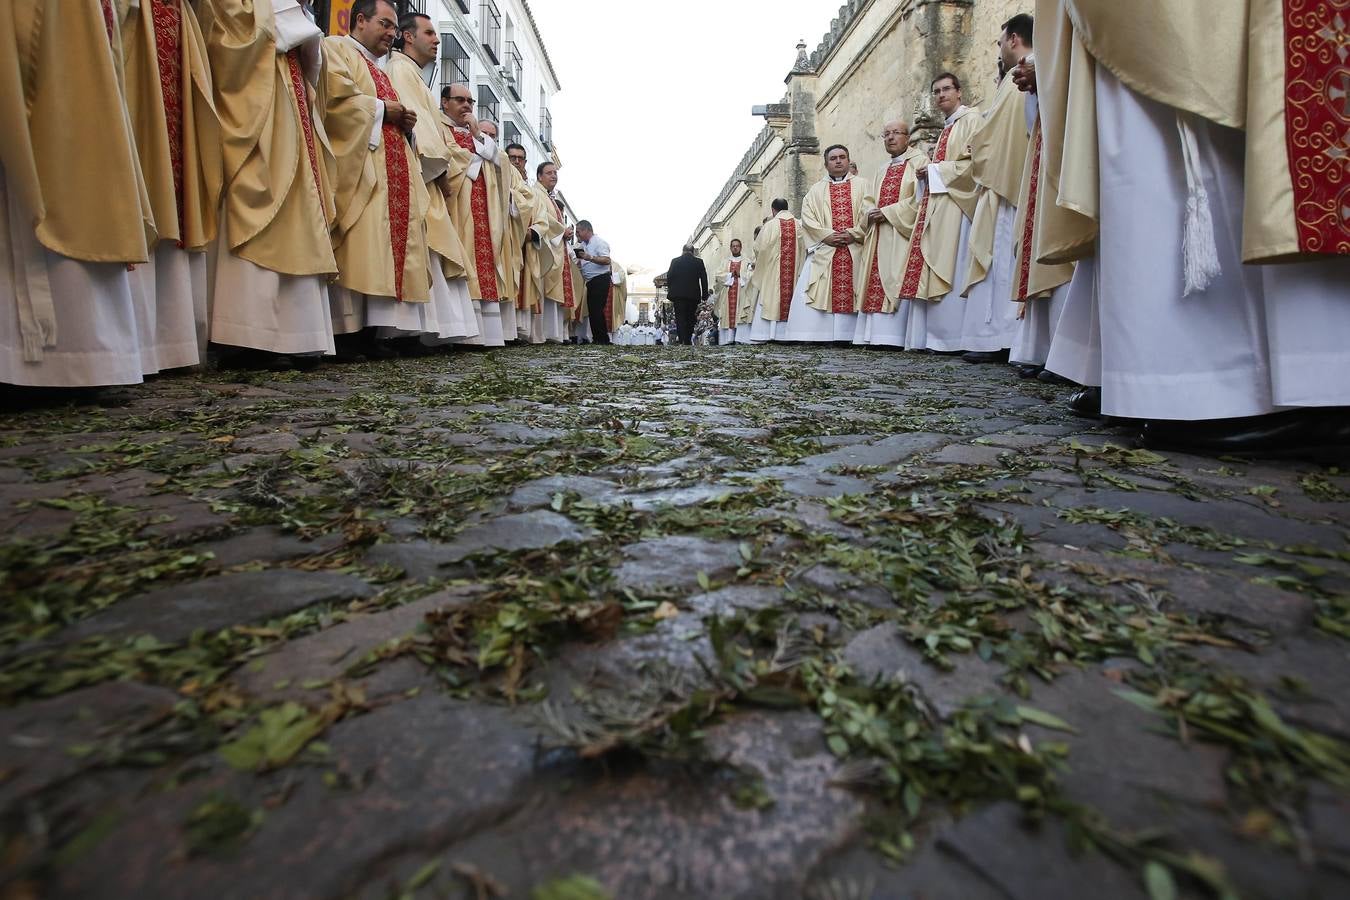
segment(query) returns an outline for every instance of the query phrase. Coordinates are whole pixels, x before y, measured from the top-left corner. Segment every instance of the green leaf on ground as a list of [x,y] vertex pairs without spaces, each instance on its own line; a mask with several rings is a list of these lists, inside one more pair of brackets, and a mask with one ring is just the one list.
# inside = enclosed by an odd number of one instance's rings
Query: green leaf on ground
[[281,705],[264,710],[259,717],[259,722],[241,737],[220,747],[220,752],[225,761],[238,770],[266,771],[286,764],[303,750],[306,744],[324,730],[326,723],[320,715],[311,713],[298,703],[287,702]]

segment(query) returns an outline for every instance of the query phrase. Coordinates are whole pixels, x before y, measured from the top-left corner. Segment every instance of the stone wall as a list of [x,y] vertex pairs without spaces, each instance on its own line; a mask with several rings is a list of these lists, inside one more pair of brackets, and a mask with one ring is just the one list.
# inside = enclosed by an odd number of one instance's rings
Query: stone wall
[[691,240],[710,263],[722,257],[732,237],[748,242],[775,197],[786,197],[795,215],[808,188],[825,175],[821,150],[832,143],[846,144],[865,178],[887,159],[880,137],[882,125],[891,118],[905,118],[913,124],[915,139],[929,147],[941,126],[941,116],[931,102],[928,83],[935,74],[948,69],[962,78],[966,103],[975,106],[992,96],[997,62],[996,41],[1001,23],[1017,12],[1032,10],[1032,0],[853,0],[841,7],[828,32],[810,54],[802,43],[786,80],[786,94],[761,109],[767,123],[694,230]]

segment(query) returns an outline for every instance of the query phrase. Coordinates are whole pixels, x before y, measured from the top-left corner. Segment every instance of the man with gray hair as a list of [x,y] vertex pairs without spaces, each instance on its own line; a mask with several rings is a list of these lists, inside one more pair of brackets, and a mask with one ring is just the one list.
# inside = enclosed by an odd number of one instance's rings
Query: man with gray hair
[[905,347],[906,327],[913,302],[899,299],[909,242],[918,214],[917,172],[926,169],[929,157],[909,142],[909,126],[904,120],[894,119],[883,125],[883,144],[891,161],[873,178],[863,198],[867,228],[863,254],[862,276],[855,302],[860,317],[853,340],[855,345]]

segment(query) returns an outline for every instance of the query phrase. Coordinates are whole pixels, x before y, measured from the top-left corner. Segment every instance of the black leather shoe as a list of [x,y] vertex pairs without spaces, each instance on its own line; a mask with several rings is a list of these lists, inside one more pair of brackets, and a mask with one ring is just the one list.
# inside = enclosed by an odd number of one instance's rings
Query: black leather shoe
[[1036,377],[1038,381],[1048,384],[1060,384],[1067,385],[1076,383],[1045,368],[1043,368]]
[[1015,370],[1019,378],[1030,379],[1038,378],[1039,374],[1043,371],[1042,367],[1030,364],[1015,364]]
[[1081,387],[1070,396],[1068,403],[1069,409],[1074,415],[1091,418],[1099,418],[1101,414],[1101,387],[1089,386],[1091,387]]
[[249,348],[245,348],[222,356],[219,365],[224,370],[258,370],[279,372],[292,370],[294,366],[291,358],[285,355]]
[[1336,462],[1350,460],[1350,407],[1301,409],[1250,417],[1194,421],[1152,420],[1145,422],[1142,434],[1144,446],[1151,449],[1168,449],[1207,455],[1263,456],[1312,459]]
[[1009,350],[1001,350],[999,351],[966,351],[961,354],[962,360],[969,363],[981,364],[982,363],[1004,363],[1008,361]]
[[372,341],[366,349],[366,356],[371,360],[386,360],[398,357],[398,352],[388,339],[378,339]]

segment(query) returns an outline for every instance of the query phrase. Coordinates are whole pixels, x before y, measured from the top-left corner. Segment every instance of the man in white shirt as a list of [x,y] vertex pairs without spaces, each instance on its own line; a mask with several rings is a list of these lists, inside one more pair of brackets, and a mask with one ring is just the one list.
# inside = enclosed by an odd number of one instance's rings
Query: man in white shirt
[[577,223],[575,234],[580,246],[577,253],[586,287],[586,299],[593,343],[602,344],[610,343],[605,326],[605,314],[611,281],[610,245],[594,233],[592,224],[587,220],[582,220]]

